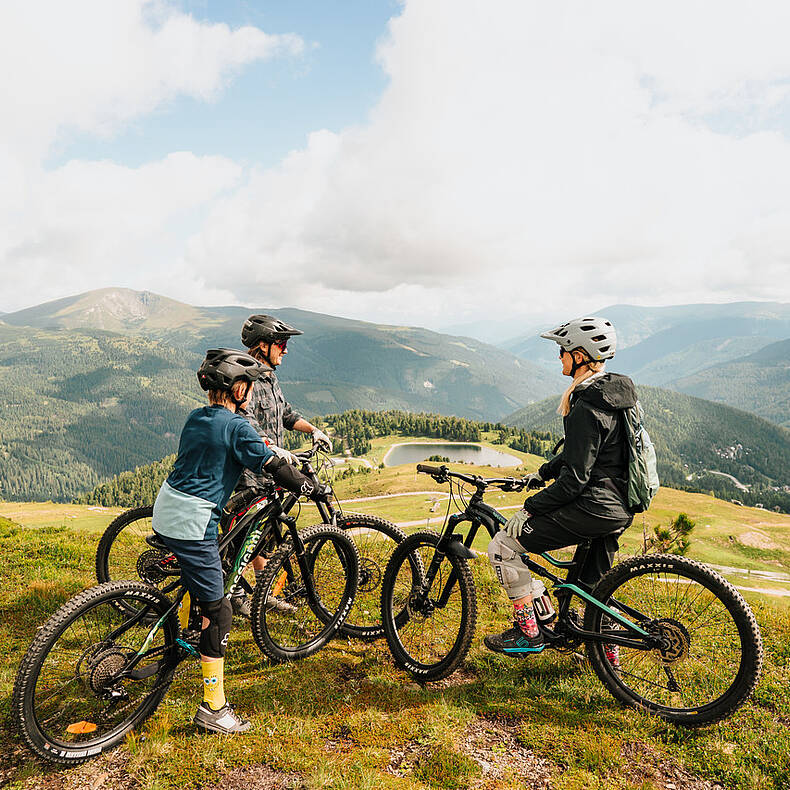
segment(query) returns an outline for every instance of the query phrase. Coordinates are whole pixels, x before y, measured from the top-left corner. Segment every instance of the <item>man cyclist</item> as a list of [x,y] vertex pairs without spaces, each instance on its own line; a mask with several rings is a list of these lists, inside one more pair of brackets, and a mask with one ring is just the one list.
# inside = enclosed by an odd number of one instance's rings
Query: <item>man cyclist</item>
[[[284,397],[275,372],[287,353],[287,344],[290,338],[304,333],[271,315],[255,314],[246,319],[241,331],[242,342],[262,367],[262,373],[254,383],[250,401],[244,412],[260,436],[279,448],[284,445],[284,429],[296,431],[311,435],[313,443],[328,452],[332,451],[332,443],[328,436],[297,413]],[[236,491],[267,488],[273,479],[265,471],[257,473],[245,468]],[[243,592],[233,597],[233,609],[236,614],[249,617],[251,604]],[[252,560],[257,580],[265,567],[265,559],[259,556]],[[273,598],[268,604],[277,607],[278,601]]]

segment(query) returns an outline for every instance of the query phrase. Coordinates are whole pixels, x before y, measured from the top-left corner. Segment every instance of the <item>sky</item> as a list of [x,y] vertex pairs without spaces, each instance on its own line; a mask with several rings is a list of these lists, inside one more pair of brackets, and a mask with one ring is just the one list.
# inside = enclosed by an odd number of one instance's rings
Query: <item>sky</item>
[[564,320],[615,302],[652,305],[751,300],[790,301],[790,17],[784,2],[682,2],[482,0],[69,0],[9,0],[0,10],[0,275],[0,310],[6,312],[99,287],[120,286],[153,291],[188,303],[294,307],[374,321],[439,328],[481,322],[511,327]]

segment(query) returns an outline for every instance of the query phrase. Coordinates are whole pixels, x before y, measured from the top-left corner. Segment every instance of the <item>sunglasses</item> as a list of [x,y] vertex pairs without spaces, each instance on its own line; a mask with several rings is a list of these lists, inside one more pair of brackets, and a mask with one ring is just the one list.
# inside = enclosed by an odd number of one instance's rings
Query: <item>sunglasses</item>
[[282,350],[285,351],[287,344],[287,338],[286,340],[276,341],[272,344],[278,347]]

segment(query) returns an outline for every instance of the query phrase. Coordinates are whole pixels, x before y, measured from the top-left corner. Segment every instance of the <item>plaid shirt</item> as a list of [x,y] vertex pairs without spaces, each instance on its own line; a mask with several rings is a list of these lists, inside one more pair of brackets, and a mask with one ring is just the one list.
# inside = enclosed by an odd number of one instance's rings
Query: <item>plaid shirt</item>
[[[284,429],[292,430],[297,421],[302,418],[285,399],[274,370],[262,363],[266,370],[253,386],[253,392],[248,407],[243,413],[261,437],[282,448],[284,433]],[[236,489],[265,486],[272,479],[265,473],[256,475],[248,469],[244,469]]]

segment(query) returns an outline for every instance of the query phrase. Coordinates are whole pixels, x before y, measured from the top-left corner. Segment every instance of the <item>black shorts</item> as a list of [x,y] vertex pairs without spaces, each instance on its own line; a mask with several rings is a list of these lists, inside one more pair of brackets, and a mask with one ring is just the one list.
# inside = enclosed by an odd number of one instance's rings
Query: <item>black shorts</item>
[[591,549],[585,562],[584,567],[580,569],[579,580],[591,589],[603,575],[610,569],[619,546],[618,538],[632,522],[633,517],[622,519],[606,519],[587,513],[573,503],[548,514],[534,516],[525,524],[522,532],[518,539],[527,552],[538,554],[578,544],[587,541],[592,541]]
[[197,540],[182,540],[159,535],[160,539],[177,558],[181,569],[182,582],[189,592],[193,600],[207,602],[219,600],[224,596],[224,584],[221,560],[219,554],[217,539]]

